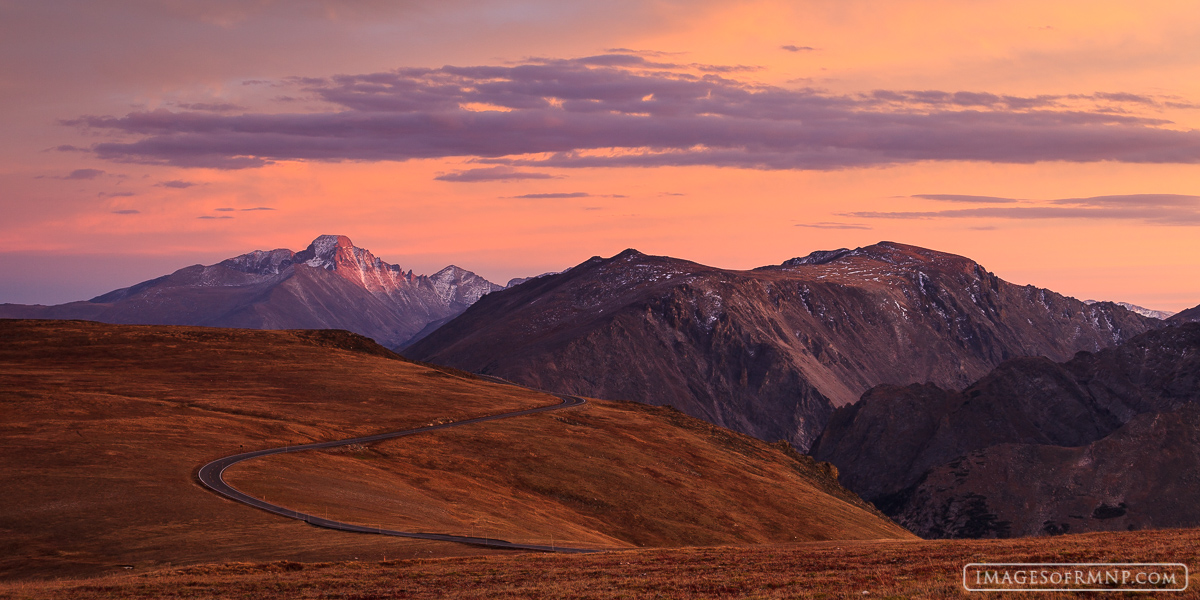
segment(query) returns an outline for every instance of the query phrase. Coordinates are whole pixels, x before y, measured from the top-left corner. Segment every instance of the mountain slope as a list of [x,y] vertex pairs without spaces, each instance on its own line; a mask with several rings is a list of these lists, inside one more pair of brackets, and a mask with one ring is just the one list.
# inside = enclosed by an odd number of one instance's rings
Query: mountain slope
[[[345,533],[321,529],[232,502],[199,486],[194,470],[213,459],[256,449],[354,437],[553,404],[556,397],[451,370],[412,363],[359,336],[339,331],[262,331],[184,327],[112,325],[85,322],[0,320],[0,489],[0,579],[110,573],[209,562],[371,560],[473,554],[487,551],[460,545]],[[351,523],[455,534],[502,536],[510,540],[611,547],[754,543],[849,539],[913,539],[910,535],[840,486],[828,465],[665,409],[591,400],[586,405],[559,412],[489,422],[377,444],[291,454],[239,463],[228,472],[230,482],[277,504]]]
[[1170,317],[1168,320],[1173,323],[1200,322],[1200,305],[1192,308],[1182,311]]
[[[858,404],[839,408],[812,450],[814,457],[837,465],[841,482],[922,535],[939,537],[1024,535],[1128,527],[1193,526],[1200,523],[1200,512],[1180,510],[1155,499],[1155,493],[1169,487],[1183,494],[1176,499],[1196,504],[1200,487],[1185,475],[1200,456],[1200,439],[1180,424],[1195,422],[1200,392],[1200,324],[1186,324],[1147,332],[1119,346],[1094,353],[1083,352],[1062,364],[1041,357],[1009,360],[962,392],[947,391],[932,385],[880,386],[869,391]],[[1101,507],[1123,507],[1120,515]],[[1109,520],[1129,512],[1125,521]]]
[[365,335],[391,348],[408,342],[432,322],[454,317],[484,294],[503,288],[453,265],[430,276],[414,275],[382,261],[344,236],[324,235],[298,253],[289,250],[255,251],[208,266],[197,265],[86,301],[54,306],[0,305],[0,317],[23,318],[82,319],[112,323],[216,326],[261,329],[338,328]]
[[964,386],[1009,357],[1041,354],[1062,360],[1079,350],[1099,350],[1161,324],[1107,302],[1090,305],[1038,288],[1008,284],[967,258],[885,241],[870,247],[822,252],[751,271],[723,270],[673,258],[648,256],[630,249],[610,259],[594,258],[563,273],[546,276],[489,296],[405,351],[410,357],[501,377],[543,389],[672,406],[694,416],[767,440],[785,439],[803,450],[824,427],[834,407],[854,402],[864,391],[880,383],[934,382],[946,386]]
[[1001,444],[973,451],[949,463],[931,469],[893,518],[926,537],[995,537],[1053,535],[1075,532],[1140,530],[1200,526],[1200,479],[1193,475],[1200,471],[1200,405],[1190,404],[1171,411],[1141,414],[1106,437],[1076,448],[1044,444]]

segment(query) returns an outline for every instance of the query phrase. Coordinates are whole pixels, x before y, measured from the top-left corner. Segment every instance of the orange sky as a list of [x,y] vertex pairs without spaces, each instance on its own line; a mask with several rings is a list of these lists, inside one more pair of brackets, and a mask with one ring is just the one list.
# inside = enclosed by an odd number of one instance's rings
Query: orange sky
[[[893,240],[969,256],[1009,281],[1039,285],[1076,297],[1126,301],[1157,309],[1178,310],[1200,304],[1200,49],[1200,6],[1193,2],[761,2],[417,2],[130,2],[96,2],[67,13],[41,1],[0,3],[0,254],[0,301],[56,303],[81,299],[199,262],[209,263],[254,249],[304,247],[316,234],[342,233],[387,261],[427,274],[452,262],[496,281],[555,270],[630,247],[723,267],[750,268],[825,249]],[[555,92],[516,86],[472,104],[460,89],[496,82],[446,67],[484,67],[511,79],[512,67],[553,69]],[[436,69],[366,99],[406,104],[351,136],[340,120],[384,114],[358,105],[372,76],[346,83],[334,75],[394,74],[400,68]],[[541,178],[467,182],[434,179],[497,166]],[[646,87],[646,111],[613,102],[625,76]],[[516,94],[524,104],[480,114],[493,128],[446,124],[463,113],[493,108]],[[711,86],[710,95],[681,100],[670,95],[679,83]],[[236,169],[193,165],[250,157],[273,163]],[[645,61],[640,65],[570,61],[603,54]],[[792,140],[815,129],[838,151]],[[237,138],[199,132],[192,115],[212,127],[237,130]],[[433,124],[422,144],[408,144],[418,122]],[[959,92],[1002,99],[971,104]],[[571,108],[572,93],[590,104]],[[438,87],[453,75],[455,89]]]

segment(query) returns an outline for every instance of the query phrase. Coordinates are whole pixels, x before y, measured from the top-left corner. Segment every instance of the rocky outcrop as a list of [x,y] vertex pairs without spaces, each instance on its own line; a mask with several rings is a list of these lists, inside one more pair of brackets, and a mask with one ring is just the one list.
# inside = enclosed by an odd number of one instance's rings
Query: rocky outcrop
[[778,265],[747,271],[726,270],[630,250],[609,259],[595,257],[563,273],[541,277],[487,297],[404,352],[410,357],[497,376],[542,389],[675,407],[705,420],[768,440],[784,439],[806,450],[837,406],[854,403],[865,390],[881,383],[934,383],[944,387],[965,386],[1008,358],[1044,355],[1063,361],[1079,350],[1100,350],[1162,324],[1106,302],[1090,306],[1044,289],[1009,284],[967,258],[887,241],[870,247],[819,252]]

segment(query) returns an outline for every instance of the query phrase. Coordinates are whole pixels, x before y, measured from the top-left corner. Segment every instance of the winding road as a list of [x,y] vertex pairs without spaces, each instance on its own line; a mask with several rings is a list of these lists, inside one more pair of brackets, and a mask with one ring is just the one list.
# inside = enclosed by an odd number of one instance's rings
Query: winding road
[[556,394],[562,400],[558,404],[399,431],[341,440],[322,442],[260,450],[230,456],[213,461],[200,468],[197,474],[200,483],[217,493],[238,502],[285,517],[304,521],[314,526],[343,531],[462,543],[496,548],[566,553],[589,553],[601,550],[517,543],[496,539],[433,533],[399,531],[339,522],[292,510],[243,493],[224,481],[223,474],[228,467],[243,461],[269,455],[331,448],[355,444],[364,444],[489,421],[559,410],[581,405],[586,402],[583,398]]

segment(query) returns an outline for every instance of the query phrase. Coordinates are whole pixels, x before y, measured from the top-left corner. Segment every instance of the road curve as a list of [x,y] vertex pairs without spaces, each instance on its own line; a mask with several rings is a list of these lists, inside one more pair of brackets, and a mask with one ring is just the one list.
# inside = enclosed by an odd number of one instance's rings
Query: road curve
[[566,553],[589,553],[601,550],[516,543],[503,540],[444,534],[400,531],[351,524],[331,520],[285,508],[245,494],[224,481],[223,474],[228,467],[243,461],[269,455],[330,448],[355,444],[363,444],[483,422],[563,409],[584,404],[586,400],[577,396],[557,395],[561,400],[559,404],[469,419],[455,422],[355,438],[260,450],[230,456],[212,461],[199,469],[197,477],[202,485],[219,494],[238,502],[285,517],[301,520],[315,526],[343,531],[462,543],[496,548]]

